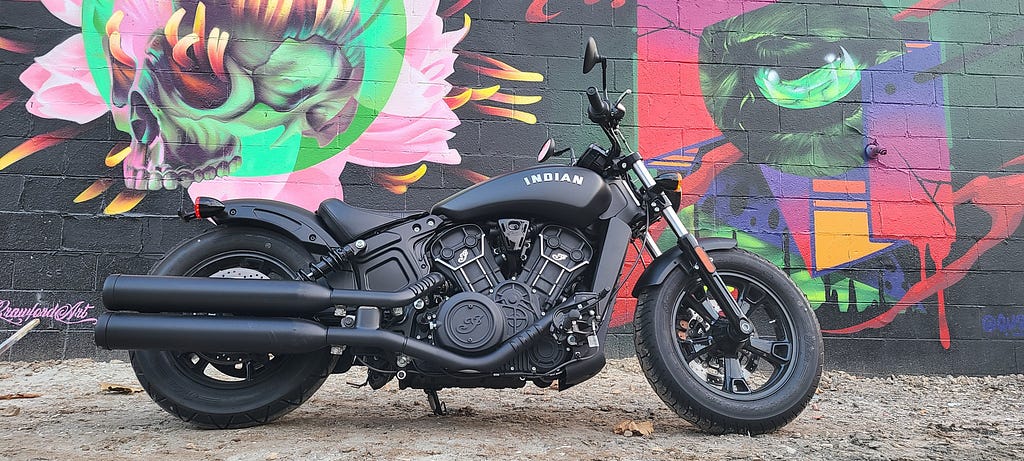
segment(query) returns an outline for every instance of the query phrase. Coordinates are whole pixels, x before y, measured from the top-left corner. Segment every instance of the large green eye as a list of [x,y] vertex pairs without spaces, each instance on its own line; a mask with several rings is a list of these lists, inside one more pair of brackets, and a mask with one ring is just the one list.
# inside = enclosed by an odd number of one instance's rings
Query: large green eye
[[840,47],[841,56],[830,55],[826,56],[827,64],[803,76],[793,80],[782,80],[777,71],[771,68],[760,68],[755,75],[755,82],[763,95],[774,104],[791,109],[807,109],[821,107],[840,100],[851,92],[861,80],[861,69],[855,61],[844,48]]

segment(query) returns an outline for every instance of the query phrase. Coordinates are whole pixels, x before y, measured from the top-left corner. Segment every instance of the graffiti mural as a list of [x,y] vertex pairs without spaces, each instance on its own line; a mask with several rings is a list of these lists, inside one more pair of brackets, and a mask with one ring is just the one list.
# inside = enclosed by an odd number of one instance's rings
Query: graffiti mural
[[[540,96],[506,94],[499,85],[457,87],[448,82],[459,54],[453,49],[469,33],[471,18],[465,14],[461,28],[445,31],[437,0],[248,2],[86,0],[80,7],[73,2],[43,2],[53,14],[82,30],[40,57],[19,78],[32,94],[25,108],[35,116],[86,125],[110,114],[117,129],[130,138],[113,146],[105,158],[110,177],[97,180],[74,200],[87,202],[122,181],[125,189],[105,209],[110,215],[129,211],[149,192],[186,188],[191,196],[272,198],[314,209],[324,198],[344,196],[338,176],[347,164],[384,168],[418,165],[410,172],[376,175],[381,186],[399,195],[426,173],[426,163],[459,164],[461,155],[448,143],[460,121],[454,110],[467,105],[484,114],[532,124],[537,120],[525,107],[541,100]],[[462,51],[461,67],[496,80],[543,82],[539,73],[520,70],[488,55]],[[59,132],[41,135],[0,157],[0,169],[82,131],[72,125]],[[441,14],[452,17],[463,8],[454,5]],[[29,50],[12,43],[7,48],[28,54]]]
[[[616,10],[624,32],[617,42],[632,47],[633,12],[620,2],[566,1],[502,3],[461,0],[230,1],[190,0],[43,0],[0,3],[0,261],[13,269],[0,276],[0,298],[10,299],[5,312],[14,320],[51,315],[45,303],[32,307],[35,299],[98,299],[97,281],[114,272],[142,273],[176,242],[201,230],[201,225],[182,223],[173,216],[183,203],[198,195],[277,199],[313,209],[326,197],[341,197],[356,205],[382,209],[422,209],[471,184],[536,162],[536,149],[550,136],[580,133],[579,72],[553,71],[549,61],[565,58],[577,62],[582,43],[579,27],[547,23],[530,15],[543,10],[568,23],[600,23]],[[66,325],[55,319],[14,348],[16,359],[97,355],[86,325]],[[517,35],[503,26],[516,24]]]
[[[966,165],[976,153],[956,150],[962,144],[951,136],[967,112],[952,107],[953,94],[962,95],[967,83],[955,70],[968,59],[985,66],[1003,50],[980,46],[965,52],[959,43],[946,45],[969,20],[941,10],[952,2],[868,1],[853,7],[757,1],[638,2],[639,87],[649,110],[640,112],[641,146],[653,168],[677,170],[689,175],[690,208],[682,214],[701,232],[734,235],[746,246],[786,268],[811,299],[826,333],[853,334],[886,327],[902,312],[935,312],[935,335],[946,350],[952,342],[947,291],[952,287],[984,306],[986,295],[962,282],[983,255],[1018,232],[1023,215],[1020,198],[1024,175],[1011,173],[1024,162],[1019,152],[1005,152],[990,174],[953,177],[957,164]],[[990,227],[978,234],[977,211],[990,216]],[[960,213],[971,213],[972,221],[959,220]],[[679,88],[665,88],[666,76]]]
[[[0,258],[12,274],[0,274],[0,296],[22,315],[41,291],[57,291],[47,299],[95,299],[98,280],[111,271],[144,271],[151,262],[127,263],[139,255],[152,259],[192,231],[172,217],[180,203],[194,196],[275,198],[312,209],[329,196],[371,208],[422,209],[475,182],[535,163],[535,150],[548,138],[578,150],[603,137],[587,123],[581,90],[593,83],[580,74],[580,51],[590,35],[611,59],[609,81],[612,91],[632,87],[630,132],[651,168],[685,175],[682,219],[701,236],[728,236],[784,268],[807,294],[830,341],[907,354],[998,350],[992,339],[1016,340],[1024,285],[1018,260],[1024,252],[1024,137],[1020,134],[1023,16],[1016,2],[865,0],[826,3],[794,0],[522,0],[307,0],[41,0],[3,3],[0,23]],[[643,268],[627,266],[612,323],[628,333],[634,306],[626,293]]]

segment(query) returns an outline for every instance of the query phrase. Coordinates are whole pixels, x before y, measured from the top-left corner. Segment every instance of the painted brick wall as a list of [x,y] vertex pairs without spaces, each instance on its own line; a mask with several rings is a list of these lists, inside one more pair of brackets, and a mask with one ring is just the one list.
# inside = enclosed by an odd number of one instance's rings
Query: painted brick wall
[[[588,36],[595,37],[609,62],[610,87],[635,89],[628,129],[651,168],[687,175],[682,219],[702,236],[727,235],[784,268],[807,294],[825,331],[829,365],[865,372],[1004,373],[1024,371],[1024,274],[1021,270],[1024,190],[1024,1],[1014,0],[679,0],[455,0],[355,1],[358,15],[297,0],[289,11],[245,10],[244,2],[218,1],[0,1],[0,339],[32,317],[44,323],[0,360],[120,356],[94,348],[90,320],[102,312],[98,290],[110,273],[145,273],[164,251],[209,225],[180,222],[174,213],[194,195],[272,198],[314,208],[321,199],[337,195],[358,206],[397,210],[421,209],[482,179],[535,164],[536,149],[549,137],[580,151],[603,136],[586,122],[583,89],[599,80],[581,74],[581,51]],[[640,269],[631,273],[616,308],[613,353],[628,354],[632,301],[625,295]],[[869,142],[888,151],[877,158],[864,157]]]

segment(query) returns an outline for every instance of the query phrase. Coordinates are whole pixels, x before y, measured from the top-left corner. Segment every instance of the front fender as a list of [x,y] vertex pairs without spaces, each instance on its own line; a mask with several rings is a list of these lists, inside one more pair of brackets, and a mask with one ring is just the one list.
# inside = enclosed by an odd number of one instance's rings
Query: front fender
[[[637,297],[640,291],[644,288],[661,284],[675,268],[679,267],[688,272],[692,269],[686,261],[686,257],[679,246],[675,245],[654,260],[641,275],[637,281],[631,293],[633,297]],[[718,250],[731,249],[737,247],[737,240],[730,238],[711,237],[698,240],[701,246],[709,253]]]
[[264,228],[290,236],[305,246],[317,249],[335,248],[339,245],[332,235],[324,228],[315,214],[302,208],[282,202],[260,199],[238,199],[224,201],[224,211],[210,218],[218,225],[234,225],[241,224]]

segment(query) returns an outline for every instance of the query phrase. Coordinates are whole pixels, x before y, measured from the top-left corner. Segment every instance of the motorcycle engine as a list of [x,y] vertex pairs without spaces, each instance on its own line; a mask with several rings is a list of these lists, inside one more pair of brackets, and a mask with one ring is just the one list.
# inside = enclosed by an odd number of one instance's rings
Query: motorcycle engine
[[[593,256],[593,248],[577,230],[552,224],[533,226],[526,220],[502,219],[489,233],[476,224],[462,225],[448,230],[439,235],[429,248],[436,267],[460,288],[460,292],[443,301],[434,313],[423,312],[418,319],[422,332],[439,346],[465,354],[483,354],[525,329],[544,315],[550,307],[564,300],[568,289],[574,286]],[[551,370],[565,360],[565,348],[548,335],[525,357],[521,357],[508,367],[520,370],[528,369]]]

